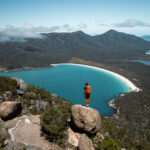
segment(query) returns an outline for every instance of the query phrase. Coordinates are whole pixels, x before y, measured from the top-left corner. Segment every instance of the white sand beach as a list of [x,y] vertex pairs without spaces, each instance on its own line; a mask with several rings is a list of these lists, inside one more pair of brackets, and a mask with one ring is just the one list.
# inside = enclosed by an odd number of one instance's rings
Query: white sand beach
[[136,92],[138,92],[142,89],[140,89],[133,84],[130,80],[119,74],[105,69],[93,66],[85,65],[81,64],[67,63],[60,63],[58,64],[52,64],[52,66],[56,66],[60,64],[75,65],[86,67],[92,68],[97,70],[105,72],[112,75],[120,80],[128,86],[131,90],[131,91]]

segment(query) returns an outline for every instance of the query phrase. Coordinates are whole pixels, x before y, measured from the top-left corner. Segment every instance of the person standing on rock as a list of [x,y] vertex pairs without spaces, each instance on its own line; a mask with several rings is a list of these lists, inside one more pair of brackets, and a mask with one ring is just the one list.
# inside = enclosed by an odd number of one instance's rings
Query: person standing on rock
[[91,86],[87,84],[89,83],[87,82],[86,81],[84,89],[84,93],[86,104],[87,108],[89,105],[89,101],[91,100],[89,100],[91,92]]

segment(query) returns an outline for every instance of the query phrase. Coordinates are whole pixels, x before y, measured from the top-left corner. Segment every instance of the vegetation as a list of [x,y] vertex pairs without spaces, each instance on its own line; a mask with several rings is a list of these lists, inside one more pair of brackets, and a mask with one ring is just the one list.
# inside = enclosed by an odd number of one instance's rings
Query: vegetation
[[68,126],[68,119],[70,118],[71,112],[71,104],[69,103],[65,103],[59,102],[55,107],[51,105],[48,106],[42,114],[41,117],[41,125],[43,129],[43,131],[47,134],[47,138],[51,141],[55,142],[56,143],[62,147],[65,147],[65,142],[67,135],[66,127]]
[[8,77],[0,77],[0,94],[1,94],[7,91],[11,91],[12,93],[16,93],[17,86],[17,82],[14,80],[12,80]]
[[4,150],[3,149],[5,142],[6,138],[2,136],[0,136],[0,150]]
[[32,85],[28,85],[28,90],[29,92],[33,92],[35,94],[33,95],[29,95],[26,97],[25,98],[29,97],[27,98],[31,99],[34,98],[41,99],[45,101],[50,101],[52,97],[51,98],[51,93],[46,91],[45,89],[41,88],[37,88]]
[[127,129],[129,133],[139,138],[141,138],[144,140],[150,141],[150,127],[149,129],[150,123],[149,117],[150,111],[150,100],[149,102],[150,97],[149,93],[145,91],[137,93],[130,93],[125,96],[118,98],[115,102],[120,111],[120,115],[119,113],[120,119],[118,120],[114,120],[119,124],[121,124],[121,126]]
[[114,140],[115,139],[109,138],[105,138],[104,141],[100,141],[100,139],[97,144],[98,148],[98,149],[102,149],[102,148],[106,150],[119,150],[119,146],[118,145]]
[[[31,100],[36,100],[43,101],[47,102],[52,103],[52,98],[51,93],[48,92],[42,88],[38,88],[28,84],[28,93],[24,94],[21,99],[22,102],[26,103],[27,106],[30,106]],[[33,108],[33,110],[32,110],[35,115],[37,111],[37,110]]]
[[[8,91],[12,92],[15,91],[15,93],[12,93],[11,99],[23,102],[24,110],[26,110],[27,113],[37,114],[41,114],[41,118],[40,116],[41,122],[42,130],[45,135],[49,140],[54,142],[62,147],[66,147],[65,146],[67,135],[67,131],[66,129],[68,125],[68,119],[70,118],[71,112],[71,103],[57,96],[53,97],[52,98],[52,94],[48,92],[41,88],[37,88],[31,85],[28,85],[27,91],[21,96],[20,95],[18,100],[18,96],[16,92],[18,87],[17,86],[17,82],[14,80],[8,77],[0,77],[0,81],[1,85],[0,88],[1,94],[6,93],[4,92]],[[31,100],[33,104],[36,100],[44,102],[48,102],[48,107],[47,105],[46,109],[39,109],[36,106],[31,109],[30,107],[34,105],[32,104],[31,106]],[[3,147],[4,145],[5,138],[1,137],[0,138],[0,147]]]
[[126,63],[126,64],[122,62],[121,64],[115,65],[124,70],[128,70],[128,72],[130,72],[134,73],[134,74],[131,79],[135,79],[134,82],[136,82],[137,86],[141,88],[142,90],[141,92],[135,93],[134,92],[126,94],[125,96],[121,97],[118,98],[115,102],[117,109],[119,109],[119,119],[115,120],[115,119],[113,120],[124,128],[128,130],[128,132],[136,137],[140,138],[144,141],[145,140],[149,142],[150,142],[150,127],[149,129],[150,124],[150,120],[149,116],[150,112],[150,66],[142,65],[144,64],[134,63]]
[[[128,150],[146,150],[150,149],[150,143],[142,140],[129,133],[124,129],[116,124],[113,120],[112,118],[102,118],[102,127],[97,135],[97,136],[92,138],[93,142],[97,145],[97,149],[114,150],[120,150],[122,148],[126,148]],[[103,137],[105,138],[102,138]]]
[[27,150],[25,146],[24,148],[18,150]]

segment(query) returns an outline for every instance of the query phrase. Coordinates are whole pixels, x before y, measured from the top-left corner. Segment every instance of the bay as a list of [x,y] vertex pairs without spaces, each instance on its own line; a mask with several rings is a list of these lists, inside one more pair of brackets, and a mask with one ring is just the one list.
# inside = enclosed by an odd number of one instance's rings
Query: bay
[[131,91],[127,85],[117,78],[105,72],[95,69],[84,66],[76,65],[63,64],[59,64],[54,67],[46,69],[34,70],[25,70],[16,72],[12,72],[6,73],[0,72],[0,76],[8,76],[20,78],[24,80],[24,81],[37,87],[40,87],[45,89],[50,92],[55,94],[73,103],[74,104],[78,104],[85,105],[84,90],[84,84],[88,81],[92,88],[92,92],[90,98],[90,107],[97,109],[100,113],[101,115],[106,116],[112,116],[113,113],[115,113],[115,110],[108,106],[108,101],[113,99],[117,97],[119,95],[123,93],[127,93]]

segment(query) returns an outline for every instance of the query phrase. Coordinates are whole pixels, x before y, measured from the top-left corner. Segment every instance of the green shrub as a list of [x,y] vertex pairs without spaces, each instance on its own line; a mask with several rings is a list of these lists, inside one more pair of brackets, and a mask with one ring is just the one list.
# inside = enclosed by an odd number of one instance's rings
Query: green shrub
[[[131,150],[148,150],[150,149],[150,145],[147,141],[139,139],[130,134],[124,129],[120,127],[116,124],[112,118],[103,118],[102,116],[102,125],[98,135],[94,137],[92,137],[93,142],[96,144],[98,149],[111,150],[115,149],[116,150],[123,148],[125,148]],[[104,141],[101,137],[101,135],[104,135]]]
[[0,94],[5,92],[6,91],[10,91],[15,94],[16,93],[17,85],[17,81],[14,80],[8,77],[0,77]]
[[61,139],[59,139],[56,141],[56,145],[57,143],[60,147],[65,148],[66,146],[65,142]]
[[119,150],[119,147],[115,140],[111,138],[105,138],[104,141],[100,141],[100,139],[97,144],[97,145],[99,149],[110,150]]
[[106,150],[119,150],[119,147],[115,140],[111,138],[108,138],[104,139],[104,146]]
[[21,150],[27,150],[26,147],[21,148],[23,149],[18,149]]
[[3,149],[1,148],[5,146],[4,145],[6,138],[2,136],[0,136],[0,150]]
[[[41,120],[41,125],[43,129],[44,132],[46,133],[49,140],[55,142],[61,146],[63,147],[64,146],[63,139],[65,139],[67,136],[66,128],[68,125],[68,121],[67,121],[70,116],[71,112],[71,105],[72,104],[68,103],[59,102],[57,106],[49,105],[42,114],[40,118]],[[60,140],[61,139],[63,140]]]

